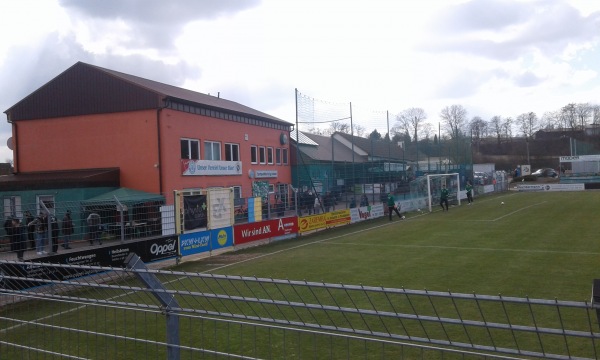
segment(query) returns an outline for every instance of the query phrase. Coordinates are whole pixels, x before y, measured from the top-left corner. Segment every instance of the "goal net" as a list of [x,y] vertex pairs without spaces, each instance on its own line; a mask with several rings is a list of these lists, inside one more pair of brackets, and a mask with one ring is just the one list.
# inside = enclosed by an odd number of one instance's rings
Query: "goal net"
[[434,206],[439,206],[441,190],[444,184],[449,191],[448,201],[449,205],[460,205],[460,188],[459,173],[451,173],[449,174],[433,174],[420,177],[411,182],[411,197],[425,197],[429,212],[432,212]]

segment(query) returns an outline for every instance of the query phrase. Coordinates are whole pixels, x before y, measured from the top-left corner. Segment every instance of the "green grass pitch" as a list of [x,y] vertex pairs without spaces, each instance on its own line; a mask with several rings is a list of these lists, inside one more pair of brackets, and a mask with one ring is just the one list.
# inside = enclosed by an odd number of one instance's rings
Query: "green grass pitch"
[[432,213],[407,213],[407,220],[401,221],[396,217],[391,223],[387,217],[319,232],[292,240],[281,241],[199,261],[181,264],[177,270],[225,274],[364,285],[479,294],[584,301],[590,299],[592,280],[600,276],[600,191],[579,192],[510,192],[498,195],[478,197],[472,206],[452,206],[448,212],[441,212],[438,205]]

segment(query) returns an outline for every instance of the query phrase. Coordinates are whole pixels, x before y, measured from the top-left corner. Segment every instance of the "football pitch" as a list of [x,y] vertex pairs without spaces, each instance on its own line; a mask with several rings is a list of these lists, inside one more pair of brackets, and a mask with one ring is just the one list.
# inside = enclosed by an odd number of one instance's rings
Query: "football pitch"
[[465,293],[579,301],[590,300],[593,278],[600,278],[600,225],[599,216],[600,191],[572,192],[512,192],[476,198],[473,205],[452,206],[446,213],[437,205],[432,212],[410,212],[402,222],[395,216],[391,222],[386,217],[302,236],[297,239],[276,242],[181,265],[175,270],[221,274],[348,284]]

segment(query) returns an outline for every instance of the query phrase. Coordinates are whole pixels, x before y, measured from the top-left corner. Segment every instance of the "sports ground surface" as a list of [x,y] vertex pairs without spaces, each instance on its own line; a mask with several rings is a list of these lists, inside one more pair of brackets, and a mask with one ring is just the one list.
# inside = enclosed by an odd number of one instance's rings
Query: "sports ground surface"
[[177,270],[297,280],[320,281],[331,283],[358,284],[420,290],[442,291],[550,299],[585,301],[590,299],[593,278],[600,278],[600,224],[599,217],[600,191],[566,192],[536,192],[524,193],[511,191],[503,194],[477,198],[471,207],[464,202],[444,213],[437,206],[432,213],[407,213],[407,219],[401,222],[396,216],[391,223],[387,217],[329,230],[295,239],[277,242],[181,265]]

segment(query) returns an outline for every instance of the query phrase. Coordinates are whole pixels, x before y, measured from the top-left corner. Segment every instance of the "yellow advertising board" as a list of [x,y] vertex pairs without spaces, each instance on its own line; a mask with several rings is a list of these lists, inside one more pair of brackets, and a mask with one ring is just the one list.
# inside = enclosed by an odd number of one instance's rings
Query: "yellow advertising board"
[[336,226],[349,224],[351,221],[350,209],[345,209],[339,210],[322,214],[312,215],[298,218],[298,227],[300,233],[332,227]]

